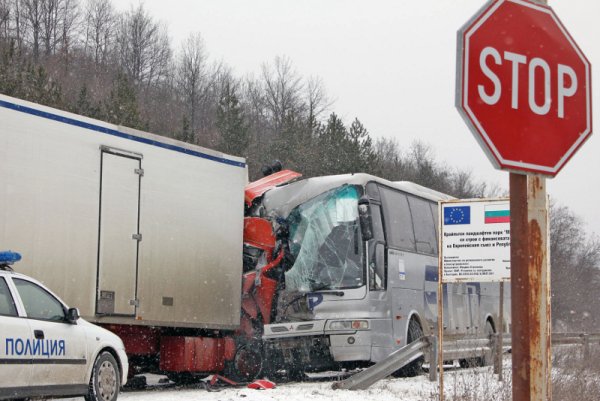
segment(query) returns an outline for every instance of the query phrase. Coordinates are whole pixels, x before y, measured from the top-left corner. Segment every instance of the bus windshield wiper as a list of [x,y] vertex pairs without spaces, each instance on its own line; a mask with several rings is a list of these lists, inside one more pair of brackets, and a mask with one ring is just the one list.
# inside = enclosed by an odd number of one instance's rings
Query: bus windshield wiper
[[329,294],[337,296],[343,296],[344,292],[343,291],[335,290],[330,289],[330,285],[325,283],[317,283],[311,280],[311,284],[320,284],[315,287],[311,288],[311,292],[317,292],[317,291],[323,294]]

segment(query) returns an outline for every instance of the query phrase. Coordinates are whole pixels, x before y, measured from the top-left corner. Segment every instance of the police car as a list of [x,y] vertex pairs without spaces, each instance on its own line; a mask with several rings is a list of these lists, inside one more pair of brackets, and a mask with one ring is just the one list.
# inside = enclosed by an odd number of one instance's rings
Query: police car
[[68,308],[58,297],[36,280],[13,271],[10,265],[21,259],[19,253],[9,252],[0,252],[0,400],[36,397],[61,397],[84,396],[86,401],[113,401],[117,399],[120,387],[127,381],[128,362],[123,343],[117,336],[80,318],[77,308]]

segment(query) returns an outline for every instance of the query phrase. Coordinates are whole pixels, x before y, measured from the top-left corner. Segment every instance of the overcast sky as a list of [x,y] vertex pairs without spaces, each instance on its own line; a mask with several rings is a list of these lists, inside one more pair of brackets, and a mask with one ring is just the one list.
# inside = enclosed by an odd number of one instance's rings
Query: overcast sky
[[[508,173],[495,170],[454,107],[455,88],[456,32],[486,1],[480,0],[361,0],[146,0],[142,2],[152,15],[167,24],[175,50],[190,33],[199,32],[203,37],[211,59],[224,61],[239,76],[258,73],[263,63],[273,61],[276,55],[289,57],[300,75],[320,77],[334,103],[331,109],[340,115],[348,125],[357,116],[375,137],[394,137],[404,146],[418,139],[432,145],[437,158],[451,166],[471,169],[476,177],[508,188]],[[548,181],[548,193],[560,203],[567,205],[587,222],[589,230],[600,234],[600,140],[595,133],[555,178]],[[597,77],[600,65],[600,2],[588,0],[549,0],[550,4],[592,64],[592,81]],[[600,125],[600,85],[593,87],[593,117]],[[139,0],[115,0],[120,11],[139,4]]]

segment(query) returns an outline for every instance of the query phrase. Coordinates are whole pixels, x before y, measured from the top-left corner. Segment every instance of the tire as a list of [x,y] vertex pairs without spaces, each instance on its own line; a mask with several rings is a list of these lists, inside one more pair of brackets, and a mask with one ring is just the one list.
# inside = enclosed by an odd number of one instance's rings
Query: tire
[[[423,369],[424,357],[422,356],[414,361],[393,373],[393,376],[398,377],[414,377],[423,373]],[[423,330],[419,322],[415,319],[411,319],[408,326],[407,345],[423,337]]]
[[88,394],[84,397],[86,401],[116,401],[120,390],[120,374],[119,367],[113,355],[108,352],[102,352],[97,358],[94,365],[89,385]]
[[203,373],[183,372],[168,372],[166,375],[169,380],[173,382],[177,385],[187,386],[188,385],[192,385],[200,383],[202,379],[206,378],[208,375]]
[[259,342],[248,342],[238,348],[233,361],[227,365],[226,376],[237,382],[250,382],[254,380],[264,373],[265,369],[264,362],[265,364],[262,346]]

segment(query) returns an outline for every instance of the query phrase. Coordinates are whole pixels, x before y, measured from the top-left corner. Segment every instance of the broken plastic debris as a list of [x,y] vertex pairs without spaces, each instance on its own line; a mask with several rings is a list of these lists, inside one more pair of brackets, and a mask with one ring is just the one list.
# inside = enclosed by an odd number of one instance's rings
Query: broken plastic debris
[[275,388],[275,383],[270,381],[266,379],[259,379],[252,382],[247,385],[248,388],[262,390],[271,389]]

